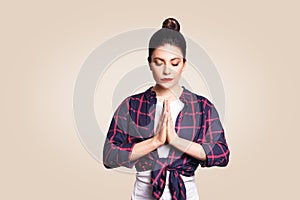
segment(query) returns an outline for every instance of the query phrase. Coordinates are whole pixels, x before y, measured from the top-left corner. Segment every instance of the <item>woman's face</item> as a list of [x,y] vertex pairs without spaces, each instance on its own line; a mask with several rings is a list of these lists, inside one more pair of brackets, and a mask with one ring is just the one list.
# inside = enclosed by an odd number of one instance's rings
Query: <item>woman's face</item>
[[174,89],[180,85],[178,83],[179,81],[182,73],[186,66],[186,62],[183,62],[183,56],[181,51],[179,47],[168,44],[159,47],[154,50],[151,59],[150,68],[152,72],[154,80],[156,81],[156,83],[164,88],[169,89]]

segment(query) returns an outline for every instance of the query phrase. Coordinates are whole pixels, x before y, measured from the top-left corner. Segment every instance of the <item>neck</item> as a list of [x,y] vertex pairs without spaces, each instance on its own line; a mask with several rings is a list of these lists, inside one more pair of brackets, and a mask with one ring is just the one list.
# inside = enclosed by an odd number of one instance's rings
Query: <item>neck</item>
[[175,100],[179,98],[183,90],[183,88],[181,86],[177,85],[173,87],[171,88],[173,89],[165,88],[161,87],[161,86],[157,84],[151,89],[154,90],[156,93],[157,98],[162,99],[166,99],[171,100],[169,101]]

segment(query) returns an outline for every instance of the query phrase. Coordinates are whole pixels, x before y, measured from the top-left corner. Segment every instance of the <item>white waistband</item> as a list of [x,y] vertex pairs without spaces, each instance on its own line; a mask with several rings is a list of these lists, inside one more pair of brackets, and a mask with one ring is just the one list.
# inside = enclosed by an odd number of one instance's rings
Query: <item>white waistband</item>
[[[136,179],[143,182],[149,182],[150,184],[151,176],[151,170],[148,170],[146,171],[137,172],[136,175]],[[184,182],[193,181],[194,181],[195,177],[194,175],[189,177],[187,176],[181,175],[180,173],[180,175]],[[170,171],[167,170],[166,183],[170,182],[169,181],[169,177]]]

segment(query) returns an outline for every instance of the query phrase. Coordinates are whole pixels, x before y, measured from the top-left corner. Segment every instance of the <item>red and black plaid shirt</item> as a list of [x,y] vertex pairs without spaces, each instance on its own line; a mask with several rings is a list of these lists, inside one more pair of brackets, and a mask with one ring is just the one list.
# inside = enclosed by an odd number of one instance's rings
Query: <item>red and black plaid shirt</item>
[[149,87],[145,92],[130,96],[124,100],[116,110],[112,119],[104,146],[103,153],[103,163],[106,168],[113,168],[123,166],[132,168],[134,165],[137,171],[151,170],[151,182],[153,186],[153,191],[152,195],[156,199],[160,198],[164,190],[166,178],[166,170],[170,171],[169,187],[172,195],[172,199],[182,200],[186,199],[186,193],[183,181],[179,174],[186,176],[192,176],[199,165],[202,167],[223,166],[228,165],[230,152],[225,138],[224,131],[215,107],[209,100],[202,96],[195,94],[183,87],[183,91],[179,99],[184,103],[184,107],[180,112],[177,117],[175,125],[175,130],[179,137],[198,143],[202,145],[207,157],[206,161],[198,160],[171,146],[168,158],[158,158],[157,149],[133,162],[129,160],[130,155],[135,144],[154,136],[154,120],[157,100],[155,92]]

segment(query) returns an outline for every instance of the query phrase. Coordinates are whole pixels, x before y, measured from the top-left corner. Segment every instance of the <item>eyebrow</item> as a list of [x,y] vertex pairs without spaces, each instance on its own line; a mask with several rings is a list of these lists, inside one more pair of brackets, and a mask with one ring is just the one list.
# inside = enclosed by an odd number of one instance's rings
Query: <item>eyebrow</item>
[[[155,57],[152,59],[158,59],[164,61],[165,61],[165,60],[159,57]],[[177,57],[176,58],[172,58],[171,61],[179,59],[180,60],[182,58]]]

